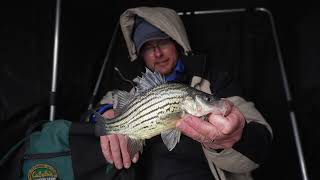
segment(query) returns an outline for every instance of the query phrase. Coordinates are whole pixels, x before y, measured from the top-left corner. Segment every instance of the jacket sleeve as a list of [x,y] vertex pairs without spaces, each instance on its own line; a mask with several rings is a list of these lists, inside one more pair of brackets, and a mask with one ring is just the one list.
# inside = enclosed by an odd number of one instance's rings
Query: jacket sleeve
[[98,175],[104,178],[105,174],[104,171],[100,169],[106,169],[107,163],[104,157],[100,147],[100,142],[99,137],[94,136],[94,125],[89,123],[83,123],[73,122],[70,129],[69,135],[70,151],[71,149],[73,168],[74,174],[76,179],[84,177],[90,177],[90,178],[94,175]]
[[271,128],[260,113],[255,108],[253,103],[245,101],[244,99],[238,96],[228,97],[227,99],[234,103],[235,106],[243,113],[246,120],[246,124],[240,141],[236,143],[233,147],[229,149],[225,149],[220,152],[203,147],[206,156],[209,162],[209,164],[212,163],[218,168],[232,173],[244,173],[249,172],[259,167],[259,164],[263,162],[267,155],[271,146],[272,138],[272,132]]

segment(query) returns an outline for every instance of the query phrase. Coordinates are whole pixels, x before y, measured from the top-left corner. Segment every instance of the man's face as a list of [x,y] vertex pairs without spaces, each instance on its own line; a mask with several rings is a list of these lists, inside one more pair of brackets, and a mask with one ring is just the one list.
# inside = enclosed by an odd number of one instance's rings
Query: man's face
[[163,40],[153,40],[146,42],[143,46],[141,50],[141,54],[143,58],[146,65],[150,70],[159,72],[160,74],[167,75],[171,73],[175,66],[177,62],[177,51],[175,43],[171,40],[169,39],[165,39]]

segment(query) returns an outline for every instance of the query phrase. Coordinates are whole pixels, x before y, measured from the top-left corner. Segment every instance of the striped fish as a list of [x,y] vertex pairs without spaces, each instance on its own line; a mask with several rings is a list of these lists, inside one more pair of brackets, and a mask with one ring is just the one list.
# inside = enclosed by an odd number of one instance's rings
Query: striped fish
[[94,113],[97,118],[96,133],[98,136],[112,134],[120,134],[128,136],[128,145],[129,153],[132,155],[139,151],[142,151],[144,140],[149,139],[160,134],[164,143],[170,152],[174,148],[179,141],[181,133],[175,128],[177,120],[181,119],[186,113],[199,117],[203,117],[212,112],[224,113],[225,109],[225,101],[186,85],[178,83],[167,83],[162,75],[156,72],[154,73],[147,69],[146,68],[146,73],[142,74],[142,77],[138,77],[133,80],[138,84],[135,88],[135,92],[131,93],[124,91],[117,90],[113,92],[113,97],[115,116],[113,119],[104,119],[99,113]]

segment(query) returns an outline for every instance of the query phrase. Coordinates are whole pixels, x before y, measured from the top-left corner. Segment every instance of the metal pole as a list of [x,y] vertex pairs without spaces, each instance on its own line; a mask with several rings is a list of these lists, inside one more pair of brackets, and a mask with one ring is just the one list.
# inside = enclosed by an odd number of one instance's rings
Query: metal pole
[[278,58],[283,82],[287,101],[289,106],[289,113],[293,129],[294,137],[298,154],[300,166],[301,168],[301,172],[304,180],[308,180],[308,178],[307,171],[303,154],[303,150],[301,144],[300,139],[297,122],[296,123],[296,118],[295,113],[291,105],[292,105],[292,98],[285,70],[284,64],[277,34],[275,26],[274,19],[272,14],[268,9],[262,8],[256,8],[256,11],[260,11],[268,14],[271,24],[273,36],[275,42],[276,50]]
[[58,59],[58,51],[59,35],[60,17],[60,7],[61,5],[60,0],[57,0],[56,3],[55,25],[54,39],[53,58],[53,59],[52,80],[50,98],[50,115],[49,120],[52,121],[55,119],[55,99],[56,85],[57,77]]
[[109,44],[105,59],[104,60],[103,64],[100,71],[93,93],[89,103],[88,110],[92,108],[93,106],[94,101],[98,91],[103,75],[107,62],[108,62],[112,47],[113,47],[119,27],[119,22],[117,22],[116,26],[113,33],[112,38]]
[[178,15],[189,15],[193,14],[197,15],[206,14],[211,14],[226,13],[242,12],[244,12],[248,10],[244,8],[240,8],[236,9],[231,9],[215,10],[206,10],[200,11],[184,12],[178,12]]

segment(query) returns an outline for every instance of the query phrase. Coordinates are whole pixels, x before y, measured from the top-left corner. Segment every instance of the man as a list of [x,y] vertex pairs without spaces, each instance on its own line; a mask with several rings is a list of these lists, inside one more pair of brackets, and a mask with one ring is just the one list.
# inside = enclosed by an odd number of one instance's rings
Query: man
[[[209,114],[208,121],[204,121],[196,117],[188,115],[179,120],[176,126],[184,135],[175,149],[171,152],[165,149],[159,137],[155,137],[148,141],[140,158],[138,153],[130,158],[127,147],[127,137],[120,135],[110,135],[100,137],[102,151],[107,161],[114,164],[117,169],[128,168],[134,163],[139,162],[137,169],[140,178],[151,179],[168,179],[174,177],[174,179],[246,179],[250,178],[250,171],[256,169],[262,161],[266,154],[266,150],[271,145],[272,133],[271,128],[261,115],[254,107],[252,103],[246,102],[243,98],[236,96],[224,97],[229,101],[229,105],[225,114]],[[123,34],[127,44],[128,50],[132,60],[135,60],[138,56],[142,58],[145,65],[152,71],[157,71],[164,75],[168,81],[186,83],[210,94],[212,85],[208,80],[201,77],[202,73],[196,67],[190,64],[202,63],[193,61],[189,57],[184,55],[191,51],[187,36],[182,22],[176,12],[170,9],[164,8],[157,8],[141,7],[126,10],[120,18],[120,22]],[[113,111],[109,110],[103,113],[104,117],[110,118],[114,116]]]

